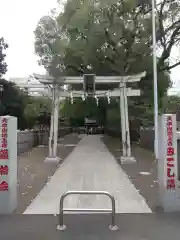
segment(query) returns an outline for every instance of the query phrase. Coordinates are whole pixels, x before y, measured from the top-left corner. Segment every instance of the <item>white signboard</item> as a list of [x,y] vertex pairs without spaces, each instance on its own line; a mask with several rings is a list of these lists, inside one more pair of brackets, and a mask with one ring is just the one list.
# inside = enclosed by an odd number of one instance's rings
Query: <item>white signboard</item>
[[0,117],[0,214],[5,213],[10,213],[14,211],[17,205],[17,120],[15,117],[7,116],[4,116]]
[[166,124],[165,126],[166,130],[166,159],[165,170],[166,168],[165,182],[167,191],[175,190],[177,187],[177,146],[176,127],[176,115],[167,115],[165,116]]
[[177,147],[176,124],[176,115],[174,114],[164,114],[164,115],[160,117],[159,126],[159,153],[158,172],[158,176],[160,199],[160,203],[161,205],[164,209],[164,211],[176,211],[180,210],[180,203],[178,183],[177,156]]

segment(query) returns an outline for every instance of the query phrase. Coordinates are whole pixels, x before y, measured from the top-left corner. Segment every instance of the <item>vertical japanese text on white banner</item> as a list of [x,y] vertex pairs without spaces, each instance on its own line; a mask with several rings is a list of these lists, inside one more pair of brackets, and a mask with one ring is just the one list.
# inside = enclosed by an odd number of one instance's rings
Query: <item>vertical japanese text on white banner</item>
[[9,169],[8,165],[9,159],[7,137],[8,137],[7,134],[8,131],[7,130],[8,125],[7,122],[7,118],[2,118],[1,123],[1,134],[0,151],[0,191],[8,191],[8,179],[7,181]]
[[174,190],[176,188],[175,173],[175,159],[174,157],[175,153],[175,149],[173,145],[173,129],[172,122],[173,124],[172,116],[167,116],[167,126],[166,124],[167,132],[167,145],[166,158],[167,176],[167,189],[172,190]]

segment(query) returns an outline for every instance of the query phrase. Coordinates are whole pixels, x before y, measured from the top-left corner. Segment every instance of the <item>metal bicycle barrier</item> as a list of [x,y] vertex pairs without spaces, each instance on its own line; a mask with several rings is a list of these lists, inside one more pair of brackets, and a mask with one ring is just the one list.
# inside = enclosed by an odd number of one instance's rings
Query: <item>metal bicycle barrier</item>
[[[114,231],[118,229],[117,225],[116,227],[115,218],[116,213],[115,206],[115,199],[109,192],[103,191],[68,191],[63,194],[60,199],[59,219],[59,225],[57,226],[57,230],[62,231],[64,231],[67,227],[68,226],[64,225],[64,212],[75,212],[100,213],[111,213],[111,224],[109,227],[110,230]],[[64,199],[69,195],[104,195],[109,197],[111,201],[112,207],[111,209],[78,209],[65,208],[63,207],[64,203]]]

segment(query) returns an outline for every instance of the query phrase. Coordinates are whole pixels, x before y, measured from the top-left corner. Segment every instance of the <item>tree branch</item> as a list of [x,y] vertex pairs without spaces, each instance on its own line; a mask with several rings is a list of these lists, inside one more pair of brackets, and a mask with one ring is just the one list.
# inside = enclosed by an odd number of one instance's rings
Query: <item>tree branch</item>
[[[124,59],[125,62],[124,67],[124,71],[125,73],[129,70],[130,66],[129,61],[128,63],[128,58],[129,60],[131,53],[132,55],[132,47],[134,43],[135,39],[135,37],[138,35],[134,32],[131,32],[131,37],[125,45],[127,51],[126,55],[126,59]],[[134,27],[136,30],[138,23],[138,21],[137,20],[139,12],[135,13],[135,14],[133,18],[134,23]]]
[[160,70],[161,65],[163,65],[164,61],[168,58],[169,58],[172,48],[176,40],[177,39],[175,39],[177,35],[178,35],[180,30],[180,26],[176,28],[172,34],[170,39],[169,44],[166,48],[167,49],[164,49],[163,53],[162,53],[158,63],[158,67]]
[[180,61],[170,66],[164,67],[159,70],[159,72],[166,71],[168,71],[180,65]]
[[68,64],[66,67],[67,69],[71,69],[75,71],[76,72],[83,74],[85,72],[83,70],[79,68],[75,65]]
[[[152,12],[152,6],[149,5],[149,9],[147,10],[145,10],[143,6],[140,4],[136,7],[140,7],[140,13],[143,13],[145,15],[151,12]],[[157,5],[156,3],[156,7],[160,6],[162,3],[158,3]]]
[[162,45],[165,51],[166,47],[166,43],[165,32],[163,22],[163,10],[166,3],[166,0],[164,0],[162,4],[161,5],[160,10],[158,14],[159,14],[159,20],[158,18],[159,22],[160,30],[160,36],[161,34],[160,39],[161,45]]
[[173,29],[175,28],[173,27],[177,27],[175,26],[180,24],[180,20],[177,20],[177,21],[173,23],[170,27],[165,30],[165,34],[166,34]]

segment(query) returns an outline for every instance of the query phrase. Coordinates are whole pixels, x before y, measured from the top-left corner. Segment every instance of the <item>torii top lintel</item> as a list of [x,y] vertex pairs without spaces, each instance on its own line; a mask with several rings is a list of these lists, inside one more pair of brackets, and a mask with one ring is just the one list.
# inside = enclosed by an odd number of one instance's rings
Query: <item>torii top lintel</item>
[[[120,83],[131,82],[137,82],[141,80],[141,78],[145,77],[146,73],[147,72],[143,72],[141,73],[129,76],[96,76],[95,79],[95,83],[102,84]],[[66,77],[60,77],[57,79],[48,75],[33,74],[34,78],[38,80],[42,83],[45,84],[54,84],[52,83],[61,84],[78,84],[83,83],[83,77],[81,76],[77,77],[70,77],[64,76]]]

